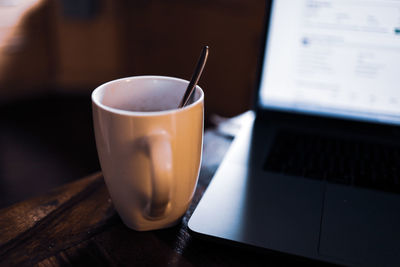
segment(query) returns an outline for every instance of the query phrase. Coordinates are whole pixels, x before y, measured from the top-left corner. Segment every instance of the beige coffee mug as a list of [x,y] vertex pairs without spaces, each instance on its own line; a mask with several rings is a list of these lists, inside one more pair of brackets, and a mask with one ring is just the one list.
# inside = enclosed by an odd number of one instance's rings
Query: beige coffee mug
[[188,81],[170,77],[156,76],[138,76],[115,80],[104,84],[95,89],[92,94],[92,104],[95,135],[98,154],[105,181],[115,207],[125,224],[130,228],[141,231],[164,228],[177,224],[188,208],[193,196],[199,174],[202,152],[204,109],[204,94],[200,87],[196,87],[193,102],[182,109],[177,108],[188,84]]

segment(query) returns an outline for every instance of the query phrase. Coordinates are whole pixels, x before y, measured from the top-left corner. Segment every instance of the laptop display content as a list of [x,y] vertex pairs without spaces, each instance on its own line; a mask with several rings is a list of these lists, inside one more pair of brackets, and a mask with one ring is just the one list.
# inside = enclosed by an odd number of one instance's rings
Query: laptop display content
[[400,124],[400,90],[399,85],[400,63],[400,2],[392,0],[322,0],[280,0],[273,2],[260,87],[259,103],[262,107],[299,112],[396,124]]
[[398,80],[400,76],[400,0],[275,0],[267,2],[266,36],[261,67],[255,120],[243,125],[188,223],[189,229],[198,236],[215,238],[333,263],[361,266],[400,266],[400,88]]

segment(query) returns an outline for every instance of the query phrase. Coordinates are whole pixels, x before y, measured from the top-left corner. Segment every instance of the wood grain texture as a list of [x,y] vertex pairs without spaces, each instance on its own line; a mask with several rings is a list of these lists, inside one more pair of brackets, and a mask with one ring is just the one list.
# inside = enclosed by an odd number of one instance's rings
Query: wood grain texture
[[60,207],[86,188],[88,185],[101,176],[99,173],[94,175],[56,189],[51,192],[47,195],[34,198],[28,201],[21,202],[7,208],[0,210],[0,229],[3,229],[0,233],[0,246],[2,247],[7,244],[10,240],[14,239],[20,234],[25,232],[41,222],[46,216]]
[[2,229],[0,251],[0,264],[18,265],[23,264],[31,265],[62,250],[75,245],[95,234],[116,214],[113,208],[103,181],[101,174],[97,174],[63,187],[53,192],[46,196],[35,199],[31,201],[26,201],[3,210],[0,214],[1,219],[0,224]]
[[0,211],[0,266],[267,266],[279,266],[299,263],[299,259],[266,251],[257,251],[220,243],[207,241],[192,236],[188,230],[187,223],[203,193],[232,141],[232,137],[215,129],[205,132],[203,158],[198,185],[191,205],[179,224],[174,227],[156,231],[140,232],[129,229],[123,223],[114,209],[101,173],[97,173],[57,189],[43,196],[19,203]]
[[[167,262],[178,262],[183,263],[184,259],[180,257],[191,238],[186,227],[187,221],[209,182],[232,139],[217,135],[214,131],[207,131],[204,138],[204,158],[197,188],[192,205],[183,219],[181,225],[170,230],[149,232],[138,232],[131,230],[124,225],[114,209],[101,173],[97,173],[90,176],[56,189],[43,196],[31,199],[0,210],[0,266],[13,266],[17,265],[28,266],[36,265],[41,266],[58,266],[66,264],[94,264],[98,265],[102,262],[113,265],[119,265],[125,262],[132,262],[146,265]],[[219,139],[220,149],[215,150],[215,141]],[[157,258],[152,254],[157,250]]]

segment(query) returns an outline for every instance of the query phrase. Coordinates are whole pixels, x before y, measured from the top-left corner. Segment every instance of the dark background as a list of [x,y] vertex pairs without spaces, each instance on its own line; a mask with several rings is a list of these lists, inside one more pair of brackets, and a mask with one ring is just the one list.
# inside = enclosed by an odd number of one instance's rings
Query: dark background
[[189,79],[203,45],[210,45],[210,56],[199,85],[205,90],[206,119],[213,114],[229,117],[241,113],[250,107],[256,76],[257,62],[262,32],[265,1],[258,0],[53,0],[21,0],[0,6],[0,208],[43,193],[54,187],[82,177],[100,169],[95,146],[92,126],[90,93],[97,86],[109,80],[128,76],[149,74],[156,75],[165,75]]

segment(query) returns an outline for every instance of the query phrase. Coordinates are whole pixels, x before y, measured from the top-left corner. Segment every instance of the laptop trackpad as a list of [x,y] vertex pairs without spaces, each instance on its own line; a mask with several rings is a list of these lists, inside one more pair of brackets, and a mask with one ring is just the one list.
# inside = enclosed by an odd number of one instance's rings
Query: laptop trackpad
[[333,184],[328,184],[326,188],[323,216],[321,231],[319,253],[323,255],[352,262],[356,264],[369,265],[400,265],[400,214],[399,210],[400,206],[400,195],[388,194],[382,192]]

